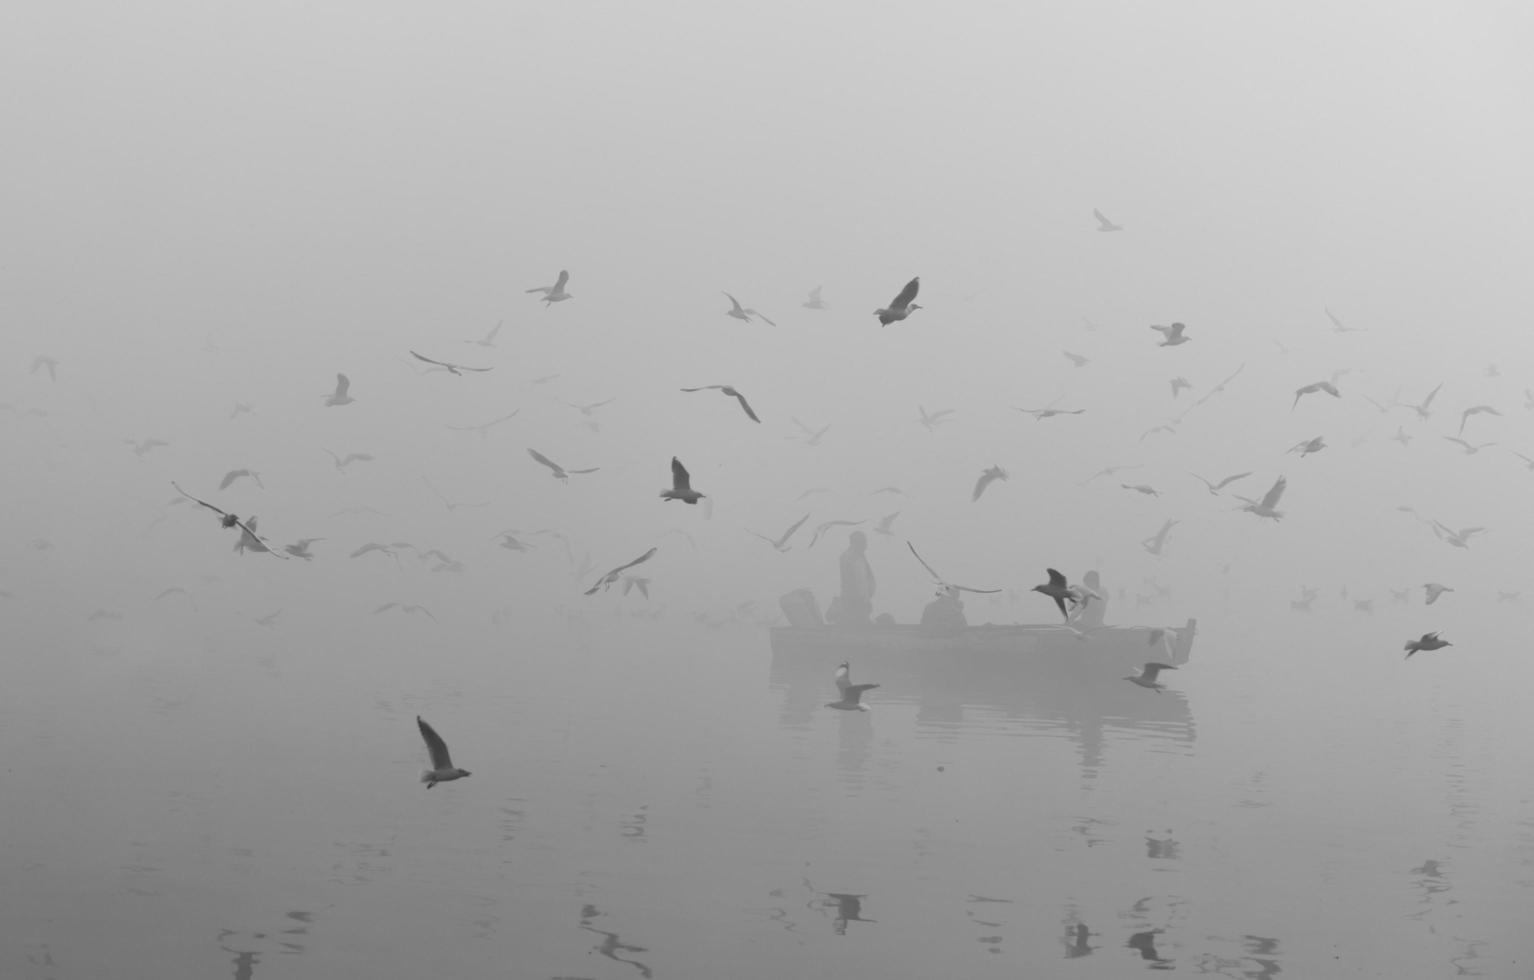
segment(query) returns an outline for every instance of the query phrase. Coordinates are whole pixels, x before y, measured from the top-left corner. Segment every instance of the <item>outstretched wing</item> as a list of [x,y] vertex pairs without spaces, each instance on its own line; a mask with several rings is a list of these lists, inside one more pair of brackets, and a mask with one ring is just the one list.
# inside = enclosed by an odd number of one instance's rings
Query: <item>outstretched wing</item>
[[720,390],[726,386],[721,385],[711,385],[679,389],[683,392],[692,393],[707,390]]
[[672,458],[671,465],[673,480],[673,489],[677,491],[690,491],[690,474],[676,456]]
[[418,727],[427,747],[433,768],[439,770],[450,769],[454,768],[450,758],[449,751],[444,741],[431,725],[417,715]]
[[553,289],[554,293],[563,291],[569,279],[569,274],[567,270],[561,270],[555,283]]
[[171,481],[173,486],[180,494],[196,503],[217,513],[222,517],[229,517],[227,512],[218,507],[191,495],[182,489],[175,481]]
[[904,287],[891,303],[889,308],[893,310],[905,309],[916,298],[919,288],[919,277],[915,277]]
[[907,544],[912,554],[929,574],[937,584],[942,585],[947,584],[923,558],[917,551],[912,543],[908,539]]
[[1276,507],[1286,488],[1287,484],[1286,477],[1280,476],[1261,501],[1261,506],[1265,509],[1271,509]]
[[793,535],[808,519],[810,514],[806,513],[785,531],[778,541],[774,542],[777,546],[783,546]]
[[1068,585],[1067,580],[1064,574],[1053,568],[1046,569],[1049,579],[1049,585],[1053,588],[1066,588]]
[[1231,483],[1251,475],[1251,471],[1248,471],[1228,477],[1212,488],[1216,490],[1220,489]]
[[408,352],[417,359],[424,362],[431,364],[450,368],[455,366],[438,361],[420,354],[412,349]]
[[746,415],[754,422],[760,423],[760,419],[756,415],[743,395],[736,390],[733,396],[739,403]]
[[534,449],[528,448],[527,452],[536,461],[549,468],[557,474],[563,471],[561,467],[550,459]]
[[343,398],[347,396],[349,390],[350,382],[349,378],[343,373],[338,373],[336,387],[334,395],[338,398]]
[[732,301],[732,313],[739,313],[744,316],[745,312],[741,305],[735,297],[727,292],[723,293]]

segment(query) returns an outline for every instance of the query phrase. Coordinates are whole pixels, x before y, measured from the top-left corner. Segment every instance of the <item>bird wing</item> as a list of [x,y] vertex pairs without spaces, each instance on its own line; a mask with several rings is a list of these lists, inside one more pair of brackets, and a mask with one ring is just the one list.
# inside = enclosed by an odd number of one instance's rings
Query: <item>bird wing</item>
[[733,308],[731,312],[737,312],[744,315],[745,311],[741,306],[737,299],[727,292],[723,293],[731,300]]
[[206,508],[214,511],[223,517],[229,516],[227,512],[218,507],[191,495],[184,491],[174,480],[171,485],[183,496]]
[[534,460],[551,469],[557,475],[564,472],[562,468],[547,457],[530,447],[527,451]]
[[913,555],[938,585],[947,585],[943,578],[935,572],[935,571],[919,554],[912,543],[908,540],[907,544],[909,549]]
[[1269,490],[1262,500],[1261,506],[1266,509],[1271,509],[1277,505],[1285,490],[1287,485],[1286,477],[1280,476]]
[[561,270],[553,288],[553,292],[559,292],[563,290],[569,279],[569,274],[567,270]]
[[764,315],[754,310],[747,310],[748,313],[756,316],[771,326],[776,326],[775,322],[768,318]]
[[707,390],[721,390],[727,386],[721,385],[711,385],[679,389],[683,392],[692,393]]
[[807,513],[790,526],[774,544],[780,547],[784,545],[792,536],[808,519],[811,514]]
[[891,303],[889,309],[898,310],[906,308],[916,298],[919,288],[919,276],[909,281]]
[[1241,473],[1223,479],[1219,484],[1215,485],[1213,489],[1217,490],[1222,488],[1231,483],[1251,475],[1251,471]]
[[671,465],[673,480],[673,489],[677,491],[690,491],[690,474],[676,456],[672,458]]
[[1098,209],[1094,208],[1093,213],[1094,217],[1104,226],[1108,226],[1112,224],[1106,216]]
[[350,382],[348,377],[343,373],[337,373],[337,382],[334,396],[340,398],[346,397],[349,390]]
[[454,768],[450,758],[449,750],[444,741],[432,727],[419,716],[417,716],[418,727],[427,747],[433,768],[439,770],[450,769]]
[[408,352],[417,359],[427,363],[450,368],[457,367],[454,365],[450,365],[446,363],[424,356],[413,350]]
[[244,470],[230,470],[223,478],[219,486],[220,490],[226,489],[238,478],[243,475],[247,475],[248,471]]
[[1050,587],[1064,589],[1068,585],[1066,577],[1056,569],[1050,568],[1046,570],[1049,577],[1049,583]]
[[747,416],[754,422],[760,423],[760,419],[756,415],[743,395],[736,390],[732,396],[737,400]]
[[1440,382],[1425,398],[1419,407],[1423,410],[1427,410],[1443,386],[1443,382]]

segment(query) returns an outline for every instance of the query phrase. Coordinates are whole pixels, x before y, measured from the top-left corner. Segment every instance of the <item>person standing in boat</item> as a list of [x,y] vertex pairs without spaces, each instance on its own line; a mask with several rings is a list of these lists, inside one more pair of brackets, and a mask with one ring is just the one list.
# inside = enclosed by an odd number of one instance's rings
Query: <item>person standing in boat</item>
[[1079,629],[1092,629],[1104,627],[1107,597],[1102,588],[1098,571],[1092,570],[1085,573],[1079,587],[1082,594],[1082,603],[1073,610],[1069,623]]
[[840,557],[840,594],[833,603],[835,625],[846,628],[865,628],[871,626],[872,598],[876,590],[876,581],[866,554],[868,539],[863,531],[854,531],[850,534],[848,546]]
[[958,590],[951,586],[943,586],[938,591],[934,599],[924,608],[921,618],[921,625],[924,631],[935,633],[956,633],[968,626],[963,603],[958,596]]

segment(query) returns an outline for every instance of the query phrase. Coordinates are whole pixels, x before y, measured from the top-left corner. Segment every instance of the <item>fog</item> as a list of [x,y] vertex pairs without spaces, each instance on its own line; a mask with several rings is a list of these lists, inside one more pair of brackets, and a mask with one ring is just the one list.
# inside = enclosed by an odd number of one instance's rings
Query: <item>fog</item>
[[[9,91],[0,259],[1,627],[10,672],[0,702],[0,862],[7,888],[0,976],[738,976],[1128,975],[1150,967],[1240,976],[1325,975],[1339,956],[1360,976],[1514,975],[1534,952],[1507,910],[1528,900],[1531,828],[1526,688],[1534,402],[1525,282],[1534,263],[1532,15],[1514,4],[837,5],[407,4],[18,4],[0,13],[0,79]],[[825,610],[842,587],[838,561],[855,530],[868,533],[874,613],[915,625],[935,588],[907,542],[950,581],[998,592],[963,596],[969,625],[1057,624],[1044,570],[1100,571],[1109,624],[1198,628],[1165,694],[1111,681],[1060,699],[942,652],[885,657],[868,637],[786,655],[780,596],[808,587]],[[422,792],[417,713],[437,727],[473,777]],[[869,713],[821,711],[841,659],[876,689]],[[252,551],[172,486],[255,525],[275,553]],[[920,308],[884,327],[875,316],[916,276]],[[675,456],[704,500],[662,501]],[[1402,644],[1432,630],[1454,645],[1403,659]],[[1281,477],[1280,521],[1250,511]],[[326,405],[343,373],[355,402]],[[565,269],[569,300],[542,297]],[[529,449],[574,472],[557,480]],[[655,554],[603,586],[604,571]]]

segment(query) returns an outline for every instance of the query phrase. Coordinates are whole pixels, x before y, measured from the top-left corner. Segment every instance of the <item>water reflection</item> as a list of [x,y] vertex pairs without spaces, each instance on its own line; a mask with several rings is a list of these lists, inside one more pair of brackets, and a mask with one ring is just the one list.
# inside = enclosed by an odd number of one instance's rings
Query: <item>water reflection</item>
[[1137,951],[1142,959],[1150,963],[1152,969],[1175,969],[1173,961],[1162,957],[1158,952],[1156,946],[1156,938],[1161,930],[1153,929],[1132,934],[1126,942],[1126,946]]
[[609,959],[635,968],[644,978],[652,978],[653,972],[649,966],[635,959],[626,959],[620,953],[644,953],[649,951],[646,947],[623,943],[618,933],[599,929],[592,922],[604,914],[593,905],[588,904],[581,907],[580,928],[598,935],[602,937],[602,941],[595,947],[594,951]]
[[1065,940],[1065,958],[1070,959],[1080,958],[1090,955],[1097,947],[1090,945],[1089,941],[1093,934],[1085,923],[1076,922],[1068,925]]
[[244,933],[230,929],[221,929],[214,940],[221,950],[232,955],[233,977],[237,980],[253,980],[256,969],[274,938],[280,954],[297,955],[304,951],[306,945],[298,939],[308,935],[313,919],[312,913],[302,910],[293,910],[285,914],[286,921],[274,937],[266,931]]
[[834,893],[819,893],[822,897],[817,898],[811,905],[823,912],[830,911],[832,915],[832,932],[839,936],[845,936],[849,922],[875,923],[877,920],[862,918],[862,900],[867,896],[862,894]]

